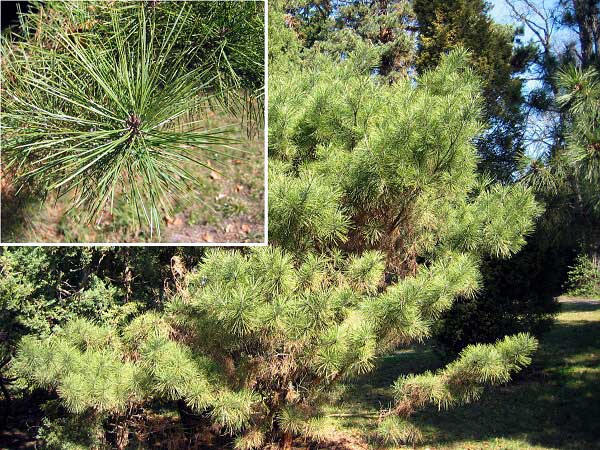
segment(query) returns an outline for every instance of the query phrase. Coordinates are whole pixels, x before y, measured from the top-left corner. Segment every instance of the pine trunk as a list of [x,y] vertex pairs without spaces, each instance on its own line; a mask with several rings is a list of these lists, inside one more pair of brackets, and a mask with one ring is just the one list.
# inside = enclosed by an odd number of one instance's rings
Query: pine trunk
[[598,56],[600,49],[600,20],[598,16],[600,12],[597,0],[573,0],[573,5],[575,13],[575,19],[577,23],[579,37],[581,48],[582,63],[584,67],[590,66]]
[[596,228],[591,230],[587,244],[585,250],[588,256],[596,268],[596,269],[600,274],[600,228]]
[[282,437],[280,443],[280,448],[283,450],[291,450],[293,441],[293,437],[291,433],[287,431],[286,431],[282,433]]

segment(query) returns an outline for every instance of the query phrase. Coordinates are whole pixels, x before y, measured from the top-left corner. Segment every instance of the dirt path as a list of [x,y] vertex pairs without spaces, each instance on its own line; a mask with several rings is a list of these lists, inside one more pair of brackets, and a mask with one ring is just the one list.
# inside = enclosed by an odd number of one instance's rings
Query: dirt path
[[562,304],[581,304],[596,305],[600,305],[600,299],[590,299],[578,297],[562,296],[561,296],[557,298],[558,302]]

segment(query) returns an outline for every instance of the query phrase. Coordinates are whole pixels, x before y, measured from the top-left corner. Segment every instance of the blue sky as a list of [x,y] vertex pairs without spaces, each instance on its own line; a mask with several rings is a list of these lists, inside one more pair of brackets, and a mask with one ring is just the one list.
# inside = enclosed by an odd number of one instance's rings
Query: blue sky
[[[516,21],[511,16],[511,12],[505,0],[489,0],[489,3],[493,6],[490,12],[491,15],[494,20],[499,23],[517,25]],[[571,32],[567,30],[563,30],[555,29],[554,36],[554,45],[561,46],[567,41],[571,41],[575,39],[575,35]],[[533,3],[539,6],[545,5],[547,9],[557,8],[558,0],[534,0]],[[526,27],[525,27],[523,40],[526,42],[535,38],[534,34]]]
[[494,0],[490,2],[493,6],[491,14],[495,21],[502,23],[513,23],[513,21],[510,17],[509,10],[504,0]]
[[[543,130],[546,125],[544,116],[531,115],[528,120],[528,125],[526,133],[526,153],[534,157],[544,153],[546,146],[536,143],[535,138],[540,131],[543,135]],[[489,0],[493,7],[490,12],[491,16],[497,23],[518,25],[517,21],[511,17],[511,10],[504,0]],[[557,32],[554,36],[554,45],[560,47],[568,40],[572,39],[568,32]],[[525,26],[523,40],[525,42],[536,39],[534,34]],[[546,7],[556,5],[558,0],[535,0],[536,5],[542,6],[545,2]],[[526,93],[540,84],[536,81],[526,81],[524,87]],[[526,78],[530,73],[525,73]]]
[[[517,25],[517,22],[511,16],[511,12],[508,6],[504,0],[490,0],[489,2],[494,6],[490,12],[492,17],[495,21],[499,23]],[[525,32],[523,39],[526,42],[535,37],[533,33],[525,26],[524,32]],[[534,3],[542,4],[542,0],[539,0]],[[546,3],[550,3],[547,0]]]

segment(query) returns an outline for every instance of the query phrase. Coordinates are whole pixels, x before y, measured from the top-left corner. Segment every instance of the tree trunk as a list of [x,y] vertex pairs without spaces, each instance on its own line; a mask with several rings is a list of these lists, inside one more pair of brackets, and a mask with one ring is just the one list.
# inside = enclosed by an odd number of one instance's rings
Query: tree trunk
[[585,68],[591,65],[598,59],[600,48],[600,8],[597,0],[573,0],[573,6],[575,14],[575,20],[579,29],[579,38],[581,47],[582,59],[582,64]]
[[[5,398],[6,403],[10,406],[12,399],[8,390],[6,384],[15,380],[4,377],[0,371],[0,388]],[[0,363],[0,370],[4,368],[8,364],[10,360],[10,356],[6,356]],[[4,332],[0,332],[0,342],[7,339],[8,334]]]
[[280,448],[283,450],[289,450],[292,448],[293,438],[292,434],[290,432],[286,431],[282,433],[282,437],[280,443]]
[[5,381],[4,378],[0,377],[0,389],[2,392],[4,397],[8,407],[9,406],[10,406],[12,402],[12,399],[8,390],[5,385]]
[[124,423],[118,426],[116,432],[116,445],[118,450],[124,450],[128,446],[129,442],[129,430],[125,421]]
[[585,251],[587,255],[590,259],[596,268],[599,274],[600,272],[600,228],[592,228],[589,234],[585,247]]

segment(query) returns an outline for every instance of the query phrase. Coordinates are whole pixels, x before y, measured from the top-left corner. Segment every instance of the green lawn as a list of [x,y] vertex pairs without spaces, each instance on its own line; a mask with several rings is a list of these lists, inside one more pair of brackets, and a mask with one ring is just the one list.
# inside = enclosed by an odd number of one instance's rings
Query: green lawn
[[[452,410],[439,412],[434,408],[418,413],[413,422],[420,427],[425,439],[419,449],[600,449],[600,301],[572,300],[561,300],[561,312],[551,330],[541,337],[540,347],[530,368],[509,384],[488,390],[479,402]],[[378,369],[352,385],[345,401],[336,413],[350,416],[340,419],[345,426],[367,436],[372,433],[374,420],[368,417],[376,414],[379,407],[389,404],[391,400],[390,384],[402,373],[438,368],[441,364],[439,357],[426,347],[415,351],[408,351],[382,360]]]

